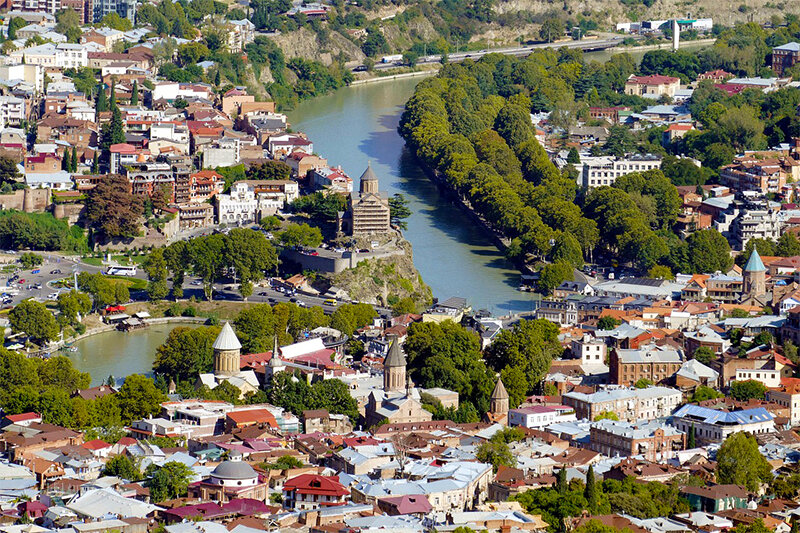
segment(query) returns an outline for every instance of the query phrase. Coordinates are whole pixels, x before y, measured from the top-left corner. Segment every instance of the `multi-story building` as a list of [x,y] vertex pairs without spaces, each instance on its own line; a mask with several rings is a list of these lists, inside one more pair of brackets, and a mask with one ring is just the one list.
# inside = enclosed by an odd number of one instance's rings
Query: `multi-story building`
[[593,420],[602,413],[615,413],[619,419],[624,421],[649,420],[669,416],[672,412],[682,401],[682,392],[666,387],[655,386],[641,389],[631,388],[605,388],[593,393],[570,392],[562,395],[562,403],[575,409],[577,418]]
[[11,126],[20,126],[26,118],[26,108],[24,99],[8,95],[10,96],[0,96],[0,128]]
[[107,14],[116,13],[121,17],[126,18],[133,22],[135,20],[136,6],[136,0],[93,0],[93,22],[100,22]]
[[283,486],[284,506],[290,509],[299,510],[307,510],[344,505],[346,497],[350,494],[349,490],[341,484],[336,476],[324,476],[316,474],[302,474],[286,481]]
[[763,194],[778,193],[786,183],[787,176],[793,173],[792,166],[797,166],[797,162],[792,158],[790,163],[786,158],[780,158],[754,159],[750,157],[739,158],[731,164],[720,168],[720,181],[734,191],[755,191]]
[[793,378],[784,378],[779,386],[766,391],[766,400],[789,408],[790,416],[790,425],[795,426],[800,425],[800,380]]
[[299,194],[298,183],[291,180],[242,180],[233,184],[228,194],[217,194],[217,222],[228,224],[244,224],[256,222],[264,216],[273,214],[298,198]]
[[233,52],[239,52],[243,51],[247,44],[251,43],[255,37],[255,26],[251,21],[245,18],[241,20],[234,20],[228,21],[227,29],[229,30],[228,35],[228,43],[229,49]]
[[211,226],[214,222],[214,206],[206,203],[201,203],[197,204],[177,204],[179,223],[180,230],[200,228]]
[[647,461],[661,462],[674,457],[677,451],[684,450],[686,443],[686,435],[673,427],[656,421],[630,423],[604,419],[591,423],[589,449],[610,457],[618,457],[643,456]]
[[671,376],[680,369],[684,358],[682,352],[674,349],[654,345],[650,345],[637,349],[613,349],[609,358],[610,378],[611,382],[620,385],[631,386],[643,379],[648,380],[653,383],[657,383]]
[[639,96],[655,98],[662,96],[674,97],[676,92],[680,89],[680,82],[679,78],[668,76],[659,75],[643,76],[635,76],[631,75],[626,81],[625,86],[625,94]]
[[54,68],[79,68],[88,66],[88,53],[86,48],[81,44],[63,43],[56,44],[50,43],[46,43],[41,45],[16,50],[10,53],[9,57],[14,61]]
[[339,193],[351,193],[353,190],[353,179],[343,172],[340,167],[324,167],[315,169],[311,172],[312,184],[317,188],[327,191]]
[[170,165],[166,163],[137,163],[126,164],[123,172],[126,176],[131,186],[131,191],[133,194],[151,197],[157,194],[163,194],[167,202],[175,202],[174,183],[175,183]]
[[774,416],[762,407],[729,412],[717,410],[692,404],[686,404],[676,411],[671,418],[671,424],[688,435],[693,431],[697,444],[702,445],[722,442],[730,435],[738,432],[745,431],[755,435],[774,432]]
[[598,156],[582,156],[580,164],[575,166],[578,173],[577,184],[582,187],[593,188],[606,185],[612,186],[618,177],[634,172],[642,172],[661,168],[661,157],[653,154],[635,154],[624,157]]
[[576,418],[574,409],[570,407],[561,405],[553,406],[537,405],[539,406],[524,407],[508,410],[508,426],[518,426],[530,429],[540,429],[554,423],[565,422],[574,422]]
[[21,12],[41,12],[55,14],[62,6],[61,0],[12,0],[10,8],[14,11]]
[[784,220],[779,214],[779,210],[775,209],[755,210],[749,210],[743,209],[736,218],[732,221],[729,232],[731,236],[740,250],[744,250],[749,240],[754,239],[777,240],[781,235],[784,224]]
[[590,335],[584,335],[581,339],[577,339],[572,341],[570,346],[573,356],[580,360],[582,366],[592,366],[605,365],[607,353],[607,345],[601,340],[595,338]]
[[794,42],[790,42],[777,47],[774,47],[772,51],[771,62],[773,72],[779,77],[782,77],[786,69],[790,68],[800,61],[800,43]]

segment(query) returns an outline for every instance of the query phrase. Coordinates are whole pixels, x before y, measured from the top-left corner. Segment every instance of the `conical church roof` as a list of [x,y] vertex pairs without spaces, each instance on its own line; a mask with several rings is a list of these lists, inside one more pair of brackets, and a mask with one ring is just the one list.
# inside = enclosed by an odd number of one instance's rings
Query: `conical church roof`
[[509,396],[501,380],[498,376],[498,380],[491,396],[491,400],[509,399]]
[[372,180],[377,181],[378,179],[371,167],[371,162],[368,162],[368,166],[361,176],[360,179],[362,182],[366,180]]
[[755,246],[743,270],[746,272],[760,272],[767,271],[765,267]]
[[404,355],[399,345],[399,341],[395,338],[392,343],[390,347],[389,352],[385,359],[384,364],[384,368],[397,367],[406,366],[406,360]]
[[241,345],[233,329],[228,322],[225,322],[220,333],[213,344],[213,349],[216,350],[226,351],[231,350],[241,350]]

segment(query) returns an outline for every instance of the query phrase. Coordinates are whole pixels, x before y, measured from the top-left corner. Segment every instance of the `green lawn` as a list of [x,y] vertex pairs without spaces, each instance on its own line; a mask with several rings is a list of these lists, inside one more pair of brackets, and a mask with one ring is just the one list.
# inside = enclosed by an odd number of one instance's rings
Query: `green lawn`
[[[112,261],[120,265],[138,265],[144,262],[147,257],[146,255],[129,256],[121,255],[112,255]],[[89,265],[99,267],[103,265],[103,258],[89,257],[82,259],[83,262]]]

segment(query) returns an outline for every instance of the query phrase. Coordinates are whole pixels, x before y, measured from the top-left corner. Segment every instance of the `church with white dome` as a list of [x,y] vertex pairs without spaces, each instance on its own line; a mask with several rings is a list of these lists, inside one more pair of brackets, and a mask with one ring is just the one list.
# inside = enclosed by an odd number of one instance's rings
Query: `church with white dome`
[[249,393],[259,391],[259,380],[253,370],[241,370],[241,344],[229,322],[225,322],[213,345],[214,357],[214,373],[205,373],[199,374],[196,385],[198,388],[204,385],[213,390],[225,380],[240,390],[240,397],[244,398]]
[[238,498],[248,498],[257,499],[262,501],[268,498],[269,494],[268,482],[262,481],[257,472],[247,463],[242,460],[242,455],[235,451],[230,453],[228,460],[222,462],[214,468],[209,477],[199,482],[193,483],[189,486],[189,493],[190,497],[223,502]]

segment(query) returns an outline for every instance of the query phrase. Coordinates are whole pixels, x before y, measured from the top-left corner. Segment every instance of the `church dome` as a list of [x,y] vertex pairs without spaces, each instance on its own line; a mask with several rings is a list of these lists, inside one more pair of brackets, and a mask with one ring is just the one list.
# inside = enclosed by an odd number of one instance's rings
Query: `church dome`
[[213,349],[220,351],[241,350],[241,344],[238,339],[229,322],[225,322],[220,332],[213,345]]
[[245,462],[228,460],[221,463],[214,469],[211,475],[215,478],[225,480],[243,480],[256,478],[257,474],[250,465]]

